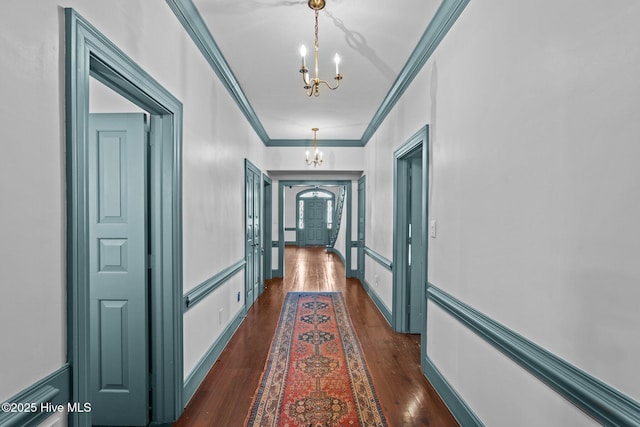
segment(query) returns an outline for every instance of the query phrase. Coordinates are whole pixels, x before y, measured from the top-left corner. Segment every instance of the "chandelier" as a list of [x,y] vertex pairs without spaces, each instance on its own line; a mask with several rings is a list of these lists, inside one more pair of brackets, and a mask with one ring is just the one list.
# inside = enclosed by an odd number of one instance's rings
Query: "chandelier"
[[317,128],[311,128],[314,134],[313,141],[314,152],[313,157],[310,157],[310,153],[307,149],[306,154],[306,164],[310,166],[313,165],[314,168],[322,165],[323,161],[323,153],[318,150],[317,143],[316,134],[319,129]]
[[319,11],[325,7],[325,0],[308,0],[308,6],[315,11],[315,78],[309,79],[309,70],[306,65],[306,48],[303,44],[300,49],[300,53],[302,58],[302,65],[299,71],[302,75],[304,86],[307,96],[319,96],[319,91],[320,83],[324,83],[329,89],[334,90],[338,88],[343,77],[339,74],[339,68],[340,58],[337,53],[334,58],[336,74],[334,78],[336,80],[336,84],[333,88],[327,81],[319,79],[318,72],[318,54],[319,50],[318,33],[318,19]]

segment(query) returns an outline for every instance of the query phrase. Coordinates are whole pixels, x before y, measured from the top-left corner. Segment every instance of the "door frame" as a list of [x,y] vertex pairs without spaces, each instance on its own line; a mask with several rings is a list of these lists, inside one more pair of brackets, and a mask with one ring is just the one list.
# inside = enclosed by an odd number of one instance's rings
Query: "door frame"
[[[72,8],[65,8],[65,43],[66,175],[67,217],[67,358],[71,368],[71,402],[90,402],[89,283],[88,255],[89,251],[88,168],[89,79],[93,77],[149,113],[151,118],[150,166],[150,237],[153,249],[148,263],[152,270],[150,288],[150,311],[151,411],[150,418],[152,423],[168,423],[177,419],[182,412],[183,377],[182,292],[182,206],[181,153],[183,108],[181,103],[108,39]],[[74,426],[91,425],[91,412],[69,413],[69,425]]]
[[[411,213],[406,209],[409,196],[406,191],[408,184],[408,162],[418,151],[422,149],[422,170],[421,225],[422,231],[420,237],[425,256],[422,280],[426,288],[428,273],[428,253],[427,230],[428,206],[429,146],[428,137],[429,127],[426,125],[409,138],[404,144],[394,151],[394,184],[393,207],[393,268],[392,273],[393,279],[392,310],[391,327],[398,332],[408,332],[409,327],[407,294],[409,284],[406,270],[397,266],[407,265],[409,255],[407,250],[408,236],[399,230],[405,230],[408,226]],[[426,309],[425,318],[422,323],[421,333],[423,342],[426,338]]]

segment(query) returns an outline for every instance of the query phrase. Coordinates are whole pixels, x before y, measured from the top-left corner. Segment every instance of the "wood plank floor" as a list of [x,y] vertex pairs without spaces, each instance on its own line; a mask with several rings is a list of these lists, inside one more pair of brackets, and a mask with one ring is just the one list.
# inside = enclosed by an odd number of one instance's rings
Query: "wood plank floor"
[[264,367],[286,293],[290,291],[339,291],[343,292],[350,316],[363,351],[380,401],[390,426],[430,426],[445,427],[458,425],[429,383],[424,378],[419,364],[420,344],[419,336],[394,333],[357,280],[345,278],[344,266],[336,255],[329,254],[322,248],[307,248],[287,247],[285,253],[285,277],[267,282],[265,291],[247,314],[246,318],[203,382],[178,421],[174,423],[175,427],[207,426],[218,427],[242,427],[247,415]]

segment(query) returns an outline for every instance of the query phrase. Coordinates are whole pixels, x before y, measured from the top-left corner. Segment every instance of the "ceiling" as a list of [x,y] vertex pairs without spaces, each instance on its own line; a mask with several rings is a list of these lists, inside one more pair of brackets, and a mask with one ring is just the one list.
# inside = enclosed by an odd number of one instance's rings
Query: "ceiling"
[[360,140],[372,119],[416,47],[440,4],[440,0],[326,0],[326,7],[319,13],[319,77],[334,84],[335,71],[334,56],[337,52],[341,56],[340,72],[343,77],[340,87],[333,92],[322,84],[319,97],[306,97],[299,71],[301,63],[299,49],[303,43],[307,49],[307,65],[313,78],[314,12],[307,4],[307,0],[194,0],[192,1],[246,99],[246,103],[264,129],[269,140],[300,140],[313,138],[312,127],[319,127],[318,139],[349,140]]

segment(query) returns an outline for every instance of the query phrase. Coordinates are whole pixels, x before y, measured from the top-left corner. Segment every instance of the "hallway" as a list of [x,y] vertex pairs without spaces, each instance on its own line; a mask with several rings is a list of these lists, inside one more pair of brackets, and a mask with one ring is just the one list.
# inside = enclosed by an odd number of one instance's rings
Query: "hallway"
[[288,246],[285,252],[285,278],[268,281],[264,292],[249,311],[246,318],[188,405],[175,427],[200,426],[242,426],[251,404],[253,395],[259,382],[286,293],[290,291],[338,291],[343,293],[381,403],[390,426],[435,426],[442,427],[458,425],[422,373],[419,364],[419,336],[394,333],[357,280],[345,278],[344,266],[336,255],[326,253],[324,248],[300,248]]
[[[384,2],[344,1],[115,0],[67,1],[5,1],[0,23],[0,92],[3,96],[1,174],[0,322],[5,326],[0,355],[0,405],[0,426],[85,427],[93,425],[160,426],[243,426],[261,375],[287,291],[342,291],[390,426],[461,424],[467,427],[596,427],[600,425],[640,427],[640,167],[640,1],[594,2],[544,0],[535,2],[449,0]],[[317,39],[310,4],[321,4],[318,51],[309,49]],[[328,237],[332,253],[289,246],[324,245]],[[114,127],[97,127],[96,118],[107,115]],[[137,116],[135,126],[119,124],[124,115]],[[325,81],[316,97],[304,88]],[[102,395],[127,401],[101,405]],[[88,403],[95,411],[76,410]]]

